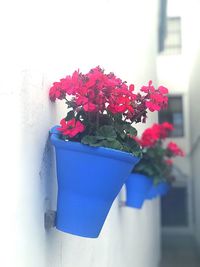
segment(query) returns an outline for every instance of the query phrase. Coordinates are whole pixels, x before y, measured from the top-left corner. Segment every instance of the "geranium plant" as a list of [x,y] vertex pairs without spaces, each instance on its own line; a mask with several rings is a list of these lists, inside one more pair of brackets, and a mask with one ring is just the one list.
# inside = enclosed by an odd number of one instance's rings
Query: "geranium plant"
[[61,134],[61,139],[66,140],[80,142],[94,147],[101,146],[120,150],[132,153],[136,156],[141,156],[141,149],[137,142],[132,137],[136,136],[137,132],[132,123],[146,122],[147,115],[147,111],[158,111],[167,107],[168,97],[168,89],[162,86],[157,89],[153,86],[151,80],[147,86],[142,86],[139,93],[135,93],[133,84],[129,85],[111,73],[106,74],[100,67],[92,68],[86,75],[76,70],[71,76],[67,76],[59,81],[54,83],[49,92],[50,99],[54,102],[57,99],[64,100],[67,106],[67,116],[61,120],[59,130]]
[[143,174],[154,179],[154,183],[157,183],[161,181],[165,181],[172,182],[174,179],[172,172],[173,163],[172,158],[179,156],[185,156],[183,151],[175,142],[169,142],[166,146],[163,141],[168,137],[170,132],[173,131],[173,125],[167,122],[165,122],[161,124],[154,124],[152,127],[145,130],[140,138],[135,137],[134,139],[139,143],[142,148],[143,152],[143,157],[139,163],[134,167],[134,172]]

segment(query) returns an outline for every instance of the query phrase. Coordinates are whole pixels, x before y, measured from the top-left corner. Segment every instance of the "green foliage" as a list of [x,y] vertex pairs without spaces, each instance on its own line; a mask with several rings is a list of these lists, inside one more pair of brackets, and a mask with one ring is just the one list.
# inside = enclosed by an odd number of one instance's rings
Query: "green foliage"
[[74,118],[75,115],[73,110],[72,110],[68,112],[66,117],[65,118],[66,121],[68,121]]
[[154,184],[156,184],[160,182],[161,181],[165,180],[169,172],[169,166],[166,165],[165,160],[165,149],[164,149],[158,145],[152,148],[149,148],[143,151],[143,156],[139,163],[136,165],[133,171],[134,172],[140,173],[152,178],[154,180]]
[[[142,152],[140,147],[137,142],[132,138],[137,135],[137,130],[128,122],[123,120],[122,114],[118,114],[112,115],[108,112],[108,114],[100,114],[97,122],[97,116],[92,113],[88,114],[91,116],[86,116],[86,114],[82,109],[75,114],[73,110],[69,111],[64,120],[69,121],[75,116],[77,120],[83,120],[86,127],[84,132],[78,134],[70,140],[74,141],[81,141],[81,143],[95,147],[106,147],[131,153],[135,156],[140,157],[142,156]],[[62,138],[67,140],[66,135]]]
[[81,143],[96,147],[100,147],[101,146],[124,151],[129,153],[133,153],[136,156],[140,157],[141,155],[141,151],[140,147],[136,141],[127,134],[131,134],[131,133],[135,135],[137,132],[135,128],[128,124],[116,124],[116,123],[112,125],[105,125],[100,127],[95,133],[95,135],[86,135],[82,138]]

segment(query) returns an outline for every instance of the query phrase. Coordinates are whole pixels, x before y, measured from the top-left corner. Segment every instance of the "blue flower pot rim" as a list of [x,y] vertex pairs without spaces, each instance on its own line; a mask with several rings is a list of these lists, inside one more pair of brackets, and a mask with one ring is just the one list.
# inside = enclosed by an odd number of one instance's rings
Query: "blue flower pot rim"
[[153,180],[154,182],[154,178],[145,174],[137,172],[136,173],[133,169],[133,173],[132,171],[130,175],[138,175],[144,178],[146,178],[150,180],[152,180],[153,184],[152,183],[152,187],[154,184]]
[[94,147],[80,143],[81,142],[65,141],[60,139],[60,132],[56,129],[61,126],[55,126],[50,130],[51,138],[50,136],[51,142],[52,144],[57,147],[69,150],[71,150],[84,153],[92,154],[104,157],[113,158],[122,161],[128,162],[133,164],[137,164],[139,162],[140,158],[133,155],[133,154],[122,151],[104,147]]

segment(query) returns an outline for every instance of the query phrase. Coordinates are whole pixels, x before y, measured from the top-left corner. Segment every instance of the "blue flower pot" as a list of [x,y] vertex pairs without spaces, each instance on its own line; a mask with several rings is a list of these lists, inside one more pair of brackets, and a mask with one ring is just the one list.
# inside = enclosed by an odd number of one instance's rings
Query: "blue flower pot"
[[58,125],[51,129],[51,143],[55,146],[58,184],[57,207],[56,228],[61,231],[85,237],[93,238],[98,237],[110,209],[114,200],[118,194],[129,175],[134,165],[138,163],[139,159],[128,153],[108,148],[87,146],[77,142],[66,141],[60,140],[60,134],[57,130]]
[[146,199],[152,200],[152,199],[157,197],[158,195],[158,190],[157,185],[155,185],[153,184],[149,190],[146,196]]
[[134,208],[141,209],[147,194],[151,187],[152,187],[153,181],[152,179],[144,175],[137,173],[132,173],[128,178],[126,182],[126,206],[132,207]]
[[167,194],[170,189],[170,184],[164,181],[157,184],[158,185],[153,185],[149,191],[147,195],[147,199],[152,199],[158,196],[163,196]]
[[163,196],[167,194],[170,189],[170,184],[168,182],[162,181],[164,182],[161,182],[157,185],[158,189],[157,187],[158,191],[158,194],[161,196]]

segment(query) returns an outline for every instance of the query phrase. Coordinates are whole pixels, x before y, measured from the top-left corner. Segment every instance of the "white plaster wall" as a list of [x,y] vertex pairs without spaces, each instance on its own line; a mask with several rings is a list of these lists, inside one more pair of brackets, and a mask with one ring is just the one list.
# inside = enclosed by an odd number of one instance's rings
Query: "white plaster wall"
[[186,157],[182,158],[178,158],[174,161],[176,164],[187,177],[186,181],[183,180],[183,183],[189,183],[188,179],[192,179],[191,178],[190,157],[189,156],[191,148],[190,143],[190,119],[189,112],[190,108],[189,101],[189,79],[190,75],[189,75],[187,67],[185,67],[185,58],[184,54],[182,55],[176,55],[172,56],[164,55],[160,55],[157,60],[157,67],[158,83],[163,82],[169,89],[169,95],[181,95],[183,98],[183,105],[184,127],[184,137],[179,137],[173,138],[173,142],[174,141],[185,151]]
[[186,157],[174,159],[175,164],[178,170],[176,170],[177,180],[175,186],[187,186],[188,214],[189,224],[187,228],[175,227],[163,228],[164,232],[188,232],[192,233],[194,228],[194,220],[193,216],[194,212],[193,207],[193,180],[191,166],[191,159],[190,155],[191,149],[191,141],[190,118],[190,111],[193,107],[190,102],[189,99],[190,92],[189,83],[191,72],[192,61],[194,60],[194,48],[196,45],[197,34],[195,38],[195,31],[190,29],[193,28],[195,20],[195,12],[192,7],[196,0],[190,1],[192,2],[176,0],[168,0],[168,17],[179,16],[181,17],[181,30],[182,50],[180,54],[174,55],[170,55],[160,54],[157,59],[157,66],[158,82],[163,82],[169,89],[170,95],[182,95],[183,99],[184,134],[184,137],[175,138],[171,141],[174,141],[185,151]]
[[[1,138],[2,185],[0,189],[0,201],[2,215],[1,226],[1,244],[2,248],[1,265],[7,267],[120,267],[157,267],[160,257],[160,227],[159,200],[147,201],[142,211],[120,207],[117,199],[112,208],[99,239],[92,240],[61,233],[54,229],[46,232],[43,225],[43,219],[44,213],[48,208],[55,209],[56,203],[56,181],[53,150],[48,141],[48,131],[50,127],[58,122],[64,113],[63,106],[59,103],[51,104],[48,98],[48,89],[53,81],[71,73],[75,69],[79,68],[83,71],[87,71],[92,67],[100,65],[108,71],[112,71],[129,82],[133,82],[137,85],[148,82],[149,78],[156,82],[156,74],[155,61],[156,53],[158,6],[157,0],[150,1],[146,0],[135,2],[128,0],[103,0],[45,1],[15,1],[11,0],[0,4],[1,45],[0,56],[1,60],[0,65],[0,108],[2,121]],[[149,120],[149,124],[157,118],[154,114]]]
[[181,95],[183,98],[183,107],[184,129],[184,137],[168,138],[166,141],[167,144],[170,141],[176,142],[184,151],[186,155],[184,158],[180,157],[174,158],[176,180],[173,186],[185,186],[187,190],[188,227],[163,227],[163,232],[167,233],[176,232],[187,232],[192,233],[193,229],[193,193],[193,189],[192,182],[193,184],[191,169],[191,160],[190,153],[191,149],[190,136],[190,114],[189,91],[189,74],[188,69],[185,65],[185,59],[184,55],[170,56],[160,55],[157,60],[158,78],[158,82],[163,82],[169,89],[170,95]]
[[[200,63],[200,52],[197,56],[194,66],[193,71],[193,73],[191,77],[190,90],[190,95],[191,107],[192,105],[190,120],[191,118],[191,127],[190,127],[192,138],[191,140],[193,149],[192,158],[192,169],[194,181],[194,186],[193,184],[194,192],[194,198],[195,220],[195,235],[197,239],[200,249],[200,212],[199,208],[200,198],[199,194],[200,188],[200,169],[199,164],[200,158],[200,125],[199,120],[200,108],[199,101],[200,93],[199,89],[200,83],[199,73]],[[199,140],[197,143],[198,138]]]
[[[187,88],[187,92],[186,95],[189,103],[186,109],[187,113],[189,136],[189,144],[191,152],[189,158],[191,165],[192,189],[192,196],[191,200],[193,205],[194,211],[193,217],[194,225],[194,235],[198,242],[200,249],[200,214],[199,207],[200,199],[199,195],[200,187],[200,170],[199,166],[200,156],[200,149],[199,142],[197,142],[200,132],[199,116],[200,112],[199,100],[200,94],[199,88],[200,84],[199,72],[200,64],[200,42],[199,25],[200,21],[199,16],[200,3],[198,0],[184,1],[176,0],[179,1],[179,15],[181,14],[182,18],[182,22],[183,30],[182,35],[183,51],[182,56],[181,67],[177,68],[183,88]],[[185,90],[183,91],[184,95],[185,95]],[[180,69],[183,72],[179,72]]]
[[186,137],[176,139],[182,147],[186,150],[187,156],[184,161],[180,160],[177,163],[182,169],[184,173],[188,175],[188,191],[190,199],[189,201],[190,209],[190,222],[192,230],[194,230],[194,235],[197,239],[200,247],[200,214],[199,207],[200,199],[199,195],[200,185],[200,175],[199,177],[200,170],[199,166],[200,156],[200,150],[199,143],[196,142],[200,134],[200,126],[199,119],[200,109],[199,102],[200,92],[199,88],[200,84],[199,72],[200,64],[200,42],[199,25],[200,21],[199,16],[200,2],[197,0],[186,1],[176,0],[168,0],[169,4],[168,13],[169,11],[169,16],[181,16],[182,26],[182,53],[178,56],[160,56],[158,59],[158,81],[162,80],[171,90],[171,94],[182,94],[184,98],[184,105],[185,127]]

